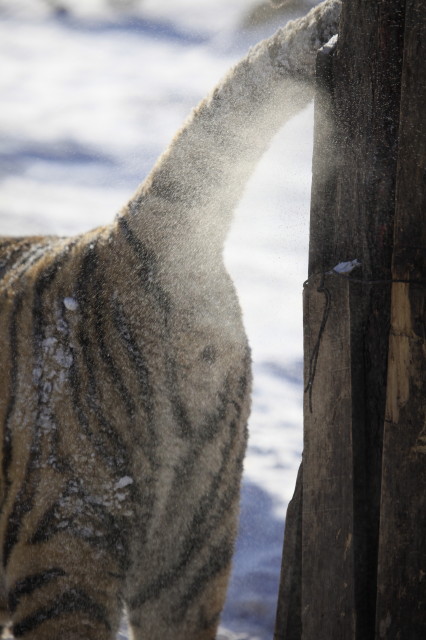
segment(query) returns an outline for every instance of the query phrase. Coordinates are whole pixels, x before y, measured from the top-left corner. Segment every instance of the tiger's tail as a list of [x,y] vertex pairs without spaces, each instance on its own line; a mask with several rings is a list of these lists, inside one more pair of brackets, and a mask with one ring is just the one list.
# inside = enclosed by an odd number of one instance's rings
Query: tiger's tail
[[215,89],[193,111],[165,153],[161,156],[151,172],[119,215],[126,218],[139,237],[158,246],[165,243],[168,249],[190,233],[195,245],[200,239],[204,252],[221,252],[232,217],[232,213],[255,166],[276,132],[287,120],[303,108],[312,98],[316,53],[337,31],[342,0],[326,0],[300,19],[290,22],[271,37],[252,48],[244,59],[231,69]]

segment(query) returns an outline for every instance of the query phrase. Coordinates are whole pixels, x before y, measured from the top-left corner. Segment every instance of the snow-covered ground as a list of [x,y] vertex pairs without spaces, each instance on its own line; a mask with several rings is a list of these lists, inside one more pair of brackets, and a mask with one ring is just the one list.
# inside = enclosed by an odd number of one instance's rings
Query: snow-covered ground
[[[55,3],[70,11],[52,13],[47,0],[2,0],[0,8],[0,234],[72,234],[109,221],[139,183],[189,111],[253,42],[275,30],[271,24],[243,30],[240,25],[257,0],[143,0],[138,4],[127,1],[127,12],[110,9],[112,5],[126,5],[125,0],[71,0]],[[253,353],[255,378],[249,444],[242,497],[241,528],[227,604],[222,619],[222,633],[229,637],[269,640],[273,632],[286,505],[292,494],[302,446],[302,286],[307,270],[308,224],[312,137],[312,106],[293,119],[277,137],[257,169],[240,204],[226,250],[226,260],[240,296]]]

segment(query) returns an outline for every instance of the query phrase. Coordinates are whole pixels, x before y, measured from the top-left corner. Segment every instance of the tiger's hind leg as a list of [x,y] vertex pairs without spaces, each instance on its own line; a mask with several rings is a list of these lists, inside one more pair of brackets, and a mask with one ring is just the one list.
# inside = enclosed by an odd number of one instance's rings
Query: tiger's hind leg
[[[12,630],[14,638],[28,640],[115,640],[122,614],[121,579],[109,575],[107,563],[94,559],[84,562],[81,556],[75,555],[74,559],[66,558],[53,547],[50,552],[33,546],[31,550],[33,559],[24,552],[30,550],[25,547],[13,572],[20,577],[8,580],[8,601],[12,619]],[[75,541],[62,540],[60,544],[72,546]],[[80,540],[80,545],[84,548],[84,543]]]
[[[227,505],[227,511],[222,511],[219,523],[213,518],[206,518],[206,525],[211,526],[207,533],[199,521],[200,532],[196,526],[188,538],[182,540],[165,538],[161,540],[162,552],[152,554],[152,563],[149,569],[150,581],[144,581],[142,576],[147,575],[142,571],[139,586],[129,584],[129,592],[125,596],[125,600],[132,640],[163,640],[171,638],[175,640],[214,640],[225,600],[229,577],[234,546],[238,508],[238,501],[233,498],[233,504]],[[173,554],[175,562],[169,562],[161,569],[161,555]],[[156,563],[157,571],[152,570]]]
[[224,605],[229,574],[230,564],[219,572],[214,578],[210,578],[207,585],[201,584],[204,580],[200,578],[200,585],[195,579],[187,593],[183,593],[180,599],[169,592],[156,602],[149,601],[142,608],[129,610],[129,627],[131,640],[163,640],[171,638],[175,640],[215,640],[221,612]]
[[105,611],[95,602],[89,599],[86,594],[80,593],[75,589],[59,596],[45,607],[41,606],[31,609],[31,613],[22,616],[18,614],[17,619],[12,628],[13,637],[28,640],[91,640],[115,640],[119,624],[111,625],[111,615],[107,615]]

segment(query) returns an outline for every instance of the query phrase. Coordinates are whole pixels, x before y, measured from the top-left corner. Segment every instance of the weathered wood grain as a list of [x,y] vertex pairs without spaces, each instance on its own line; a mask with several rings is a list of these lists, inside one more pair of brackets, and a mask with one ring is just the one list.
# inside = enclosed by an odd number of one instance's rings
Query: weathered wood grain
[[292,499],[289,503],[287,510],[285,530],[285,541],[283,551],[281,572],[274,640],[300,640],[302,631],[301,622],[302,552],[302,517],[303,495],[302,490],[303,464],[301,464],[297,478],[295,491]]
[[[305,407],[305,445],[302,482],[294,497],[299,496],[298,521],[289,513],[287,527],[292,536],[302,535],[302,546],[293,543],[294,557],[287,551],[282,575],[298,575],[302,565],[301,609],[298,635],[275,637],[306,640],[338,638],[344,640],[420,640],[426,637],[426,382],[425,313],[424,284],[426,277],[426,13],[424,0],[344,0],[338,46],[332,55],[321,54],[318,61],[319,88],[317,98],[312,193],[309,283],[305,290],[305,367],[309,360],[321,320],[323,303],[314,274],[324,273],[339,262],[357,258],[363,265],[350,282],[327,276],[325,281],[332,294],[330,314],[321,344],[312,395],[312,414],[308,398]],[[392,278],[411,281],[391,284]]]
[[426,637],[426,306],[425,296],[426,274],[426,14],[424,2],[419,0],[407,0],[402,78],[401,112],[396,197],[396,211],[393,266],[393,278],[411,281],[404,283],[395,282],[392,287],[392,307],[383,462],[383,467],[376,638],[390,640],[417,640]]
[[[312,413],[309,394],[305,394],[304,423],[302,565],[302,638],[326,638],[330,640],[355,639],[355,609],[353,579],[354,574],[353,541],[353,473],[351,351],[350,282],[333,276],[325,276],[323,288],[330,300],[330,310],[320,344],[318,362],[312,390]],[[316,347],[326,299],[325,293],[318,290],[323,277],[312,277],[304,290],[305,355],[306,363],[305,379],[309,381],[309,361]]]

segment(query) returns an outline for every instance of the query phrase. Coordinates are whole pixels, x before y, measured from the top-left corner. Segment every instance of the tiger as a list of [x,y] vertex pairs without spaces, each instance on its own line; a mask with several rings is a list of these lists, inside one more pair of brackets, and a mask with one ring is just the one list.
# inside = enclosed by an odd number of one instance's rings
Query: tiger
[[239,496],[250,408],[251,358],[237,295],[223,262],[223,245],[244,186],[277,129],[310,101],[313,90],[316,52],[337,32],[341,0],[327,0],[300,19],[290,23],[251,49],[190,115],[154,168],[111,224],[74,237],[0,237],[0,423],[2,428],[0,476],[1,623],[9,627],[15,638],[38,640],[113,640],[125,610],[132,640],[214,640],[226,592],[238,524]]

